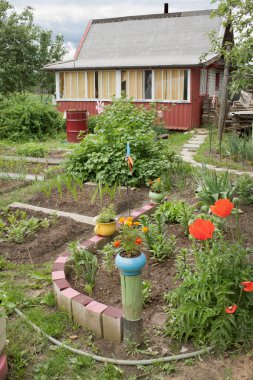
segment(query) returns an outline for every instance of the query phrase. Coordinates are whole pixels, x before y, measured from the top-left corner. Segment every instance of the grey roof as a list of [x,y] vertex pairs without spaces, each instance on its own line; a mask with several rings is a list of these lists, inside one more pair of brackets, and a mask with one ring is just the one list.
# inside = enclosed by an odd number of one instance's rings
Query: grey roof
[[[203,11],[181,12],[157,15],[135,16],[111,19],[93,20],[87,35],[76,60],[48,65],[44,68],[56,70],[75,69],[104,68],[153,67],[166,66],[183,66],[196,65],[200,64],[200,56],[204,53],[208,52],[210,48],[210,42],[207,33],[214,29],[221,37],[225,36],[221,18],[210,18],[211,10]],[[210,60],[215,59],[215,54],[209,54],[205,59]]]

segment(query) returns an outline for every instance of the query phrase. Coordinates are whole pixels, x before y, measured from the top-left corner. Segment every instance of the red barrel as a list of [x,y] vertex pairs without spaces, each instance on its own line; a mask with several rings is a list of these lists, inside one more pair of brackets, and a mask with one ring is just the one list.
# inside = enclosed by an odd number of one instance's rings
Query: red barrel
[[[81,140],[88,131],[87,130],[87,110],[67,110],[66,113],[66,123],[67,141],[70,142],[80,142]],[[82,133],[78,139],[78,137],[80,132],[82,132]]]

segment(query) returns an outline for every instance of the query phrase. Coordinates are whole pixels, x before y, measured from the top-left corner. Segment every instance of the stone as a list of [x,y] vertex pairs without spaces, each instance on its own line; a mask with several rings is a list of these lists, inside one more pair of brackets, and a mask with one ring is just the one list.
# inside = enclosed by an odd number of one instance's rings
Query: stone
[[59,292],[58,297],[58,305],[61,310],[67,312],[67,313],[71,318],[72,316],[72,307],[71,300],[76,296],[80,294],[80,293],[75,290],[71,288],[67,288]]
[[72,299],[71,304],[72,302],[72,314],[74,322],[77,323],[84,328],[86,328],[87,327],[86,322],[87,318],[86,314],[86,310],[85,306],[89,304],[90,302],[95,301],[90,297],[86,296],[82,294],[80,294],[78,295]]
[[86,325],[87,329],[93,332],[97,335],[101,337],[103,337],[102,323],[102,314],[105,310],[107,307],[107,305],[105,305],[96,301],[92,301],[87,305],[85,309],[86,315]]
[[103,335],[104,339],[105,339],[112,342],[119,343],[122,341],[122,324],[123,310],[115,307],[110,306],[104,311],[102,315]]

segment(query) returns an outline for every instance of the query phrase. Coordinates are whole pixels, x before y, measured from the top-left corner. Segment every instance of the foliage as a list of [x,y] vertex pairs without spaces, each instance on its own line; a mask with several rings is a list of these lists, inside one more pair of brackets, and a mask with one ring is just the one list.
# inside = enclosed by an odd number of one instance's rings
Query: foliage
[[241,203],[248,204],[253,203],[253,180],[248,174],[244,174],[244,175],[238,177],[236,181],[235,190],[236,195],[239,197]]
[[103,184],[101,180],[99,178],[98,183],[92,197],[92,205],[96,199],[98,194],[99,194],[99,196],[101,204],[103,204],[103,200],[104,196],[109,196],[111,202],[114,202],[116,195],[120,193],[120,188],[118,184],[119,183],[115,183],[111,186],[110,186],[107,184]]
[[99,215],[98,215],[96,219],[96,223],[110,223],[115,221],[116,213],[114,209],[113,205],[109,205],[108,207],[104,207]]
[[[68,157],[65,164],[67,173],[81,177],[84,181],[89,180],[97,182],[99,179],[103,183],[110,186],[116,183],[133,186],[146,183],[149,179],[156,178],[165,171],[167,171],[178,161],[173,154],[165,150],[166,142],[162,141],[154,142],[155,135],[152,128],[157,116],[155,105],[151,105],[149,110],[141,106],[137,107],[129,100],[124,97],[117,99],[113,99],[112,104],[105,107],[103,113],[96,117],[96,123],[95,134],[89,134]],[[131,149],[131,156],[134,162],[133,169],[130,173],[126,160],[126,147],[128,141]]]
[[150,281],[144,280],[142,282],[142,298],[143,306],[144,306],[150,302],[151,296],[152,285],[151,285]]
[[195,210],[195,205],[191,206],[191,205],[185,202],[180,200],[178,201],[174,200],[176,201],[167,201],[165,202],[156,209],[155,214],[155,215],[159,214],[163,215],[165,222],[175,223],[179,223],[184,229],[185,233],[188,234],[188,226],[189,222],[192,218]]
[[142,242],[140,227],[141,222],[133,222],[133,217],[128,217],[126,218],[122,217],[118,219],[120,224],[119,233],[117,236],[117,240],[113,241],[113,245],[118,253],[122,253],[126,255],[126,257],[134,257],[139,255],[140,249]]
[[18,211],[9,211],[9,209],[5,209],[0,212],[0,241],[12,241],[16,243],[23,243],[26,237],[35,233],[38,229],[43,228],[48,228],[52,222],[52,218],[46,218],[42,219],[34,217],[29,218],[28,214],[24,211],[16,210]]
[[95,283],[95,278],[98,264],[97,263],[97,257],[87,250],[82,248],[78,245],[78,242],[73,242],[69,244],[69,248],[71,253],[71,258],[74,262],[74,266],[77,277],[83,277],[87,285],[86,290],[89,289],[89,293],[91,293]]
[[2,0],[0,4],[0,49],[1,53],[0,58],[0,93],[13,93],[17,91],[24,92],[38,85],[40,93],[44,89],[48,92],[54,92],[54,75],[46,72],[42,69],[45,64],[58,61],[62,58],[65,52],[62,36],[57,35],[54,41],[52,39],[53,32],[45,30],[34,24],[32,8],[28,6],[19,13],[15,11],[12,5],[7,0]]
[[114,247],[110,244],[112,243],[107,243],[100,252],[102,255],[103,259],[103,263],[106,270],[110,273],[112,272],[115,266],[114,264],[115,252]]
[[218,35],[212,31],[209,35],[211,43],[211,51],[216,53],[219,56],[223,56],[227,62],[230,62],[231,66],[237,68],[231,72],[232,81],[231,79],[230,90],[232,94],[237,93],[239,90],[247,88],[249,84],[249,78],[251,78],[253,71],[253,67],[251,63],[253,59],[253,5],[251,0],[212,0],[212,4],[216,4],[216,8],[211,15],[215,16],[223,17],[223,26],[232,31],[235,37],[235,43],[233,44],[229,41],[222,45],[222,37],[216,36]]
[[40,157],[38,158],[44,157],[49,152],[42,146],[38,146],[37,144],[31,143],[26,143],[16,149],[17,154],[21,156],[34,157]]
[[37,102],[30,98],[22,95],[16,96],[10,98],[5,108],[0,115],[0,139],[6,138],[12,141],[39,140],[45,140],[46,138],[55,136],[63,127],[63,119],[61,114],[50,105]]
[[89,133],[94,133],[95,128],[97,123],[97,116],[95,115],[90,115],[88,119],[88,129]]
[[250,278],[251,268],[247,263],[249,251],[238,244],[227,243],[222,239],[212,241],[211,246],[207,250],[201,245],[193,250],[194,262],[194,266],[186,262],[185,251],[180,253],[180,259],[177,260],[179,273],[178,276],[184,280],[178,287],[166,294],[166,300],[169,305],[167,309],[168,315],[168,321],[166,329],[167,334],[186,341],[192,337],[196,344],[210,343],[215,345],[219,349],[224,349],[233,343],[243,340],[245,342],[253,338],[252,330],[253,324],[250,315],[253,305],[252,297],[249,295],[242,297],[238,311],[235,315],[225,313],[226,305],[230,305],[236,303],[240,294],[240,283],[245,279]]
[[239,138],[239,136],[235,133],[231,133],[227,135],[227,137],[225,147],[227,155],[232,157],[234,161],[238,161],[238,160],[251,162],[252,165],[253,163],[253,146],[252,139],[248,140],[247,141],[246,134],[243,139]]
[[158,178],[152,181],[153,180],[148,181],[148,186],[149,186],[151,191],[155,193],[162,193],[164,189],[164,185],[163,182],[159,176]]
[[61,198],[62,198],[64,189],[67,189],[68,193],[72,195],[73,199],[76,201],[78,197],[78,189],[83,189],[83,182],[77,178],[69,175],[63,174],[58,174],[59,168],[53,168],[53,173],[51,173],[55,176],[49,181],[45,181],[41,183],[40,187],[40,191],[44,193],[46,197],[50,197],[53,190],[55,189],[57,190],[60,197]]
[[142,225],[147,228],[146,232],[144,234],[144,239],[147,246],[151,253],[151,257],[159,261],[162,261],[171,256],[175,252],[176,239],[174,235],[171,235],[169,238],[166,234],[165,225],[165,219],[163,215],[158,213],[151,218],[146,215],[142,215],[140,218]]
[[227,170],[218,175],[216,171],[209,170],[203,165],[201,172],[194,177],[197,183],[196,195],[200,200],[203,205],[209,206],[215,203],[215,201],[222,198],[226,198],[232,200],[233,195],[236,189],[232,186]]

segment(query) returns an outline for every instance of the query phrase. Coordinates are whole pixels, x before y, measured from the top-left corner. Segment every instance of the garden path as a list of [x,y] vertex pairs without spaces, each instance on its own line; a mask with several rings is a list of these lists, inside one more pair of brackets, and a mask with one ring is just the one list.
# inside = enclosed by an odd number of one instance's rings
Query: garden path
[[[193,137],[191,137],[183,147],[181,153],[182,160],[189,163],[193,166],[196,167],[201,167],[204,165],[200,163],[194,160],[194,156],[199,147],[201,146],[208,135],[208,131],[205,129],[200,129],[202,128],[195,130],[195,133]],[[222,172],[226,170],[231,174],[240,175],[247,174],[251,177],[253,177],[253,172],[242,171],[231,169],[226,169],[221,167],[217,167],[213,165],[208,164],[204,164],[209,169],[210,169],[214,170],[218,172]]]

